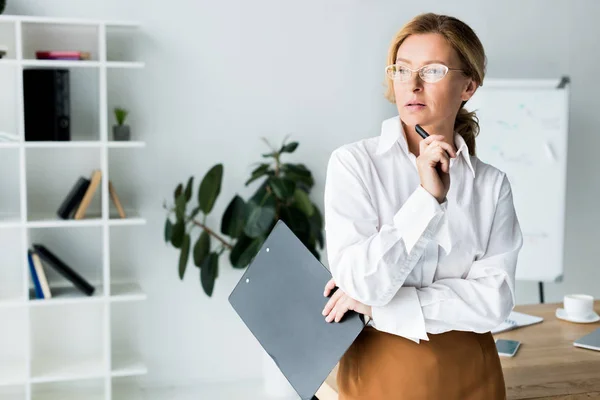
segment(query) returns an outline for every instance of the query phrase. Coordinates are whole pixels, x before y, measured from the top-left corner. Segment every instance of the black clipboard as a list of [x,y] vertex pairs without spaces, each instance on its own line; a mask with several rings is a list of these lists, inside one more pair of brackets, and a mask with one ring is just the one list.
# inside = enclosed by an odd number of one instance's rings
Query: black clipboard
[[365,326],[363,316],[353,311],[347,312],[341,322],[326,322],[322,310],[329,299],[323,296],[325,284],[332,278],[330,272],[306,247],[283,221],[279,220],[229,296],[229,302],[259,343],[274,361],[301,399],[311,400],[322,384]]

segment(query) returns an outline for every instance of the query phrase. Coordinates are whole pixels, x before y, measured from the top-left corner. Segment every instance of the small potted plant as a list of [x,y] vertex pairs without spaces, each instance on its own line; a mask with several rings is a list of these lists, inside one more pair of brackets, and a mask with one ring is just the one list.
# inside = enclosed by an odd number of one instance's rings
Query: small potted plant
[[128,112],[127,110],[121,107],[115,107],[114,111],[117,124],[113,126],[113,133],[115,141],[126,141],[130,140],[130,129],[129,125],[126,125],[125,122]]
[[2,14],[5,8],[6,4],[6,0],[0,0],[0,14]]

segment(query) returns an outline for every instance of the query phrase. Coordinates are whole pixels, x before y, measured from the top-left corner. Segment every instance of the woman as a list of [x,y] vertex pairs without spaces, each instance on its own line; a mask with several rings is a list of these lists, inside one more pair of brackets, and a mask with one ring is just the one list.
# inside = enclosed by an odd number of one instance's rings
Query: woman
[[[502,322],[514,307],[514,282],[517,257],[522,245],[522,234],[514,208],[510,184],[503,172],[479,160],[475,154],[475,138],[479,131],[476,115],[462,108],[483,82],[486,60],[483,47],[473,30],[456,18],[425,13],[414,18],[401,29],[390,46],[386,71],[388,88],[386,97],[397,105],[399,116],[383,121],[381,135],[344,145],[333,151],[327,169],[324,211],[328,258],[333,279],[325,287],[325,297],[338,285],[323,311],[327,322],[338,322],[349,309],[370,317],[369,323],[340,361],[338,383],[341,400],[356,399],[504,399],[506,395],[503,375],[491,330]],[[431,135],[423,140],[415,131],[417,123]]]

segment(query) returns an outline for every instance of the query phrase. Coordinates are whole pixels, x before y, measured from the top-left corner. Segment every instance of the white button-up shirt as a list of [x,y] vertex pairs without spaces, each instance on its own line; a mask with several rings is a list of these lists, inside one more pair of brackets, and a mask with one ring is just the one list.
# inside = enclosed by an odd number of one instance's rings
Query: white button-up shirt
[[328,162],[324,196],[324,214],[327,254],[330,270],[336,283],[348,296],[372,307],[372,325],[379,330],[405,337],[416,342],[429,339],[427,333],[436,334],[452,330],[486,332],[496,327],[508,316],[515,303],[515,271],[518,255],[523,243],[521,229],[515,212],[510,184],[504,172],[470,155],[464,139],[458,134],[454,135],[458,155],[450,163],[451,184],[445,202],[441,204],[420,185],[415,156],[409,149],[399,116],[383,121],[381,135],[341,146],[333,151]]

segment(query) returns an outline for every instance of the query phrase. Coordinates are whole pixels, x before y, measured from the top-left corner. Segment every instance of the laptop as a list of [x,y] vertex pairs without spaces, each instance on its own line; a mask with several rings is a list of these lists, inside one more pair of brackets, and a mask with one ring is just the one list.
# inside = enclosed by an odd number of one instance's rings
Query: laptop
[[331,274],[283,221],[279,220],[276,224],[236,285],[228,298],[231,305],[260,344],[274,361],[301,399],[316,399],[315,394],[344,354],[365,326],[363,316],[353,311],[348,311],[340,322],[326,322],[322,310],[329,299],[323,296],[325,284],[331,279]]
[[589,334],[578,339],[573,343],[574,346],[588,349],[593,350],[600,351],[600,328],[598,328]]

